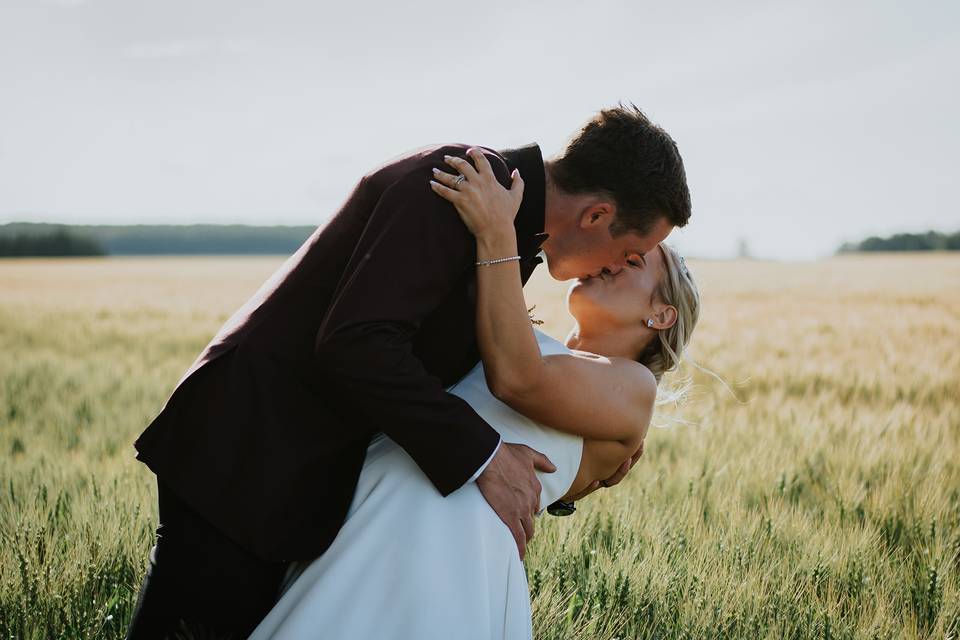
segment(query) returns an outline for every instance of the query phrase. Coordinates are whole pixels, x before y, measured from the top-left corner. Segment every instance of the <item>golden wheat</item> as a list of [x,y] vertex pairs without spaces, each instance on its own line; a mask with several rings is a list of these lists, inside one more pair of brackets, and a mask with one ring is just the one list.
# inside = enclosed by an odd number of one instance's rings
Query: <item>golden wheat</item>
[[[693,359],[724,377],[737,396],[694,367],[679,371],[696,383],[688,402],[657,415],[643,460],[620,486],[595,494],[570,518],[543,517],[527,557],[537,638],[956,638],[960,630],[960,257],[950,254],[843,256],[813,263],[689,261],[703,293],[704,310],[691,347]],[[153,477],[133,456],[132,441],[155,414],[180,376],[219,325],[279,266],[283,258],[118,258],[0,261],[0,626],[7,638],[121,638],[139,586],[156,519]],[[565,286],[540,269],[526,289],[542,329],[561,339],[572,324],[564,309]]]

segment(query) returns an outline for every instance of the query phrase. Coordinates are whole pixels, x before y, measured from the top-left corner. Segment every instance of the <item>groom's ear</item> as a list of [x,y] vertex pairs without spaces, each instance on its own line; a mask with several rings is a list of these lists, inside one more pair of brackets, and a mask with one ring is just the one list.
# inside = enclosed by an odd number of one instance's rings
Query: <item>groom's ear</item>
[[615,218],[615,208],[610,202],[596,202],[584,208],[580,216],[579,225],[581,229],[608,228],[613,222]]

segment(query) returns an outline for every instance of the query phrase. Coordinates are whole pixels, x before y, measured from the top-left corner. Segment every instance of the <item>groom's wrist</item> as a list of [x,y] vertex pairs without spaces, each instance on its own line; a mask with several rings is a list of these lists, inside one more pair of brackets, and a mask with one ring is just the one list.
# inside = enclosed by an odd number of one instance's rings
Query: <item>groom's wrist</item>
[[473,475],[467,482],[473,482],[480,476],[496,455],[499,449],[503,442],[501,438],[486,461],[481,465]]

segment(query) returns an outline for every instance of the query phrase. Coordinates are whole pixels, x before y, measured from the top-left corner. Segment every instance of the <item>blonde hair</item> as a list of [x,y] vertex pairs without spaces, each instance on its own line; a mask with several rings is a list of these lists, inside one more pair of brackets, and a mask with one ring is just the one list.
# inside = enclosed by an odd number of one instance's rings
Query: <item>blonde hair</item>
[[654,298],[677,308],[677,320],[670,328],[658,330],[655,337],[647,345],[638,358],[639,362],[651,370],[659,384],[664,373],[677,369],[684,354],[700,315],[700,293],[683,260],[676,250],[664,243],[660,243],[664,256],[664,272],[654,292]]
[[[658,283],[653,298],[677,308],[677,319],[673,326],[658,331],[656,337],[650,341],[638,358],[638,362],[648,367],[655,376],[658,386],[655,404],[659,406],[667,404],[679,405],[692,389],[692,378],[687,378],[668,388],[660,384],[663,374],[677,369],[682,361],[719,381],[727,391],[741,404],[747,404],[730,387],[722,377],[710,369],[700,365],[687,354],[687,346],[700,315],[701,303],[699,290],[683,259],[675,249],[664,243],[659,243],[666,258],[664,262],[665,273]],[[671,417],[668,422],[686,424],[694,424],[677,417]]]

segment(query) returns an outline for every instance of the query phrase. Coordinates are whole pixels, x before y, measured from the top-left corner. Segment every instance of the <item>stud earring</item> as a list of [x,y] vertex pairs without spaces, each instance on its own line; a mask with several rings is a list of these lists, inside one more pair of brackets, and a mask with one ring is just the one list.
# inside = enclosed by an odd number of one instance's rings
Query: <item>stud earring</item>
[[651,317],[651,319],[648,319],[646,324],[647,324],[648,327],[652,327],[654,323],[654,321]]

